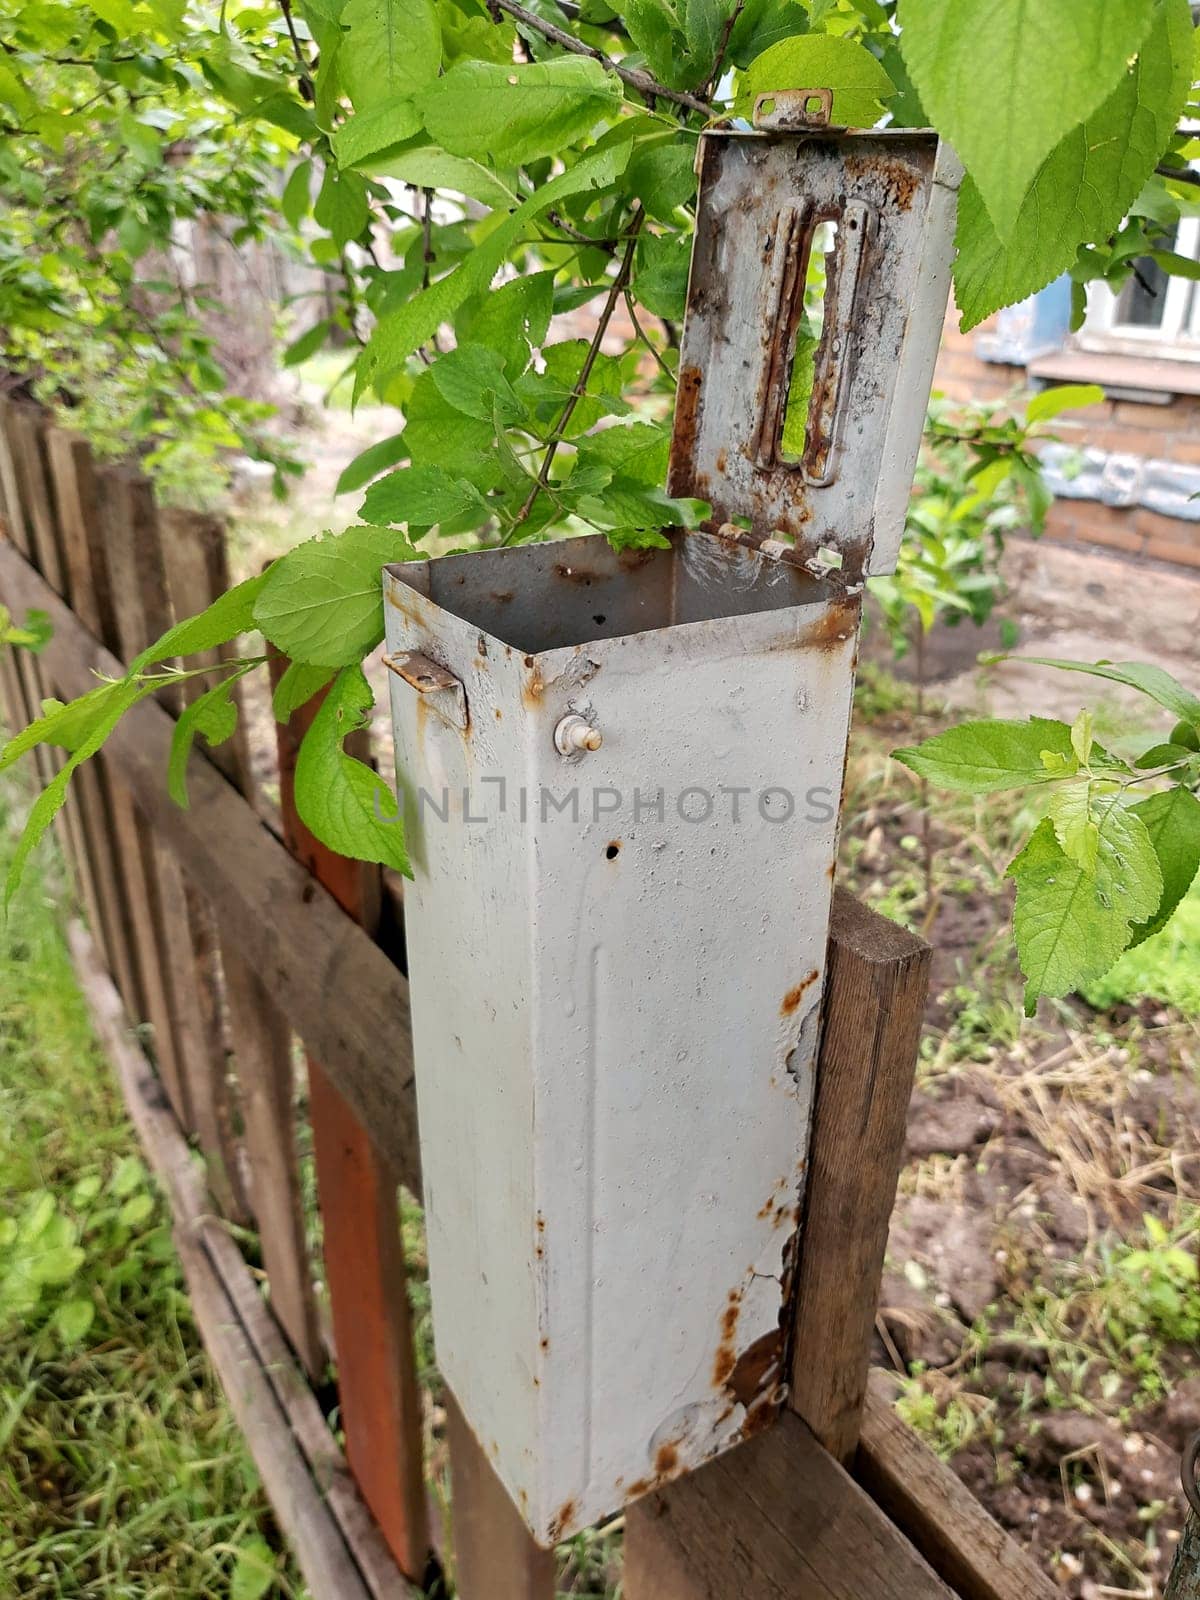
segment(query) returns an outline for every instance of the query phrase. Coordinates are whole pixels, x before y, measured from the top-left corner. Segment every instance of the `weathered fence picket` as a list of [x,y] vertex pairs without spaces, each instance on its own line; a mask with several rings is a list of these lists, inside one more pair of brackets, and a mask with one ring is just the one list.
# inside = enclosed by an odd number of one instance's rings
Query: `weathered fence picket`
[[[176,683],[127,714],[98,761],[84,767],[62,836],[93,933],[70,934],[81,979],[143,1143],[167,1190],[198,1322],[316,1600],[414,1600],[435,1566],[422,1465],[422,1434],[396,1188],[421,1189],[406,977],[378,942],[380,875],[320,848],[296,817],[290,775],[311,709],[278,732],[283,841],[256,810],[246,744],[196,752],[189,767],[190,809],[175,808],[163,781],[174,717],[191,691]],[[775,1426],[694,1474],[665,1485],[627,1510],[627,1600],[717,1600],[741,1592],[804,1600],[1050,1600],[1054,1588],[867,1389],[867,1341],[899,1153],[929,953],[916,941],[839,894],[835,902],[809,1182],[799,1241],[789,1402]],[[40,607],[54,630],[41,655],[0,651],[0,684],[10,725],[33,716],[45,694],[74,698],[228,583],[221,524],[191,513],[158,511],[143,479],[126,468],[96,466],[87,445],[24,402],[0,402],[0,600],[19,618]],[[451,1394],[445,1395],[456,1574],[462,1600],[553,1600],[555,1557],[535,1544]],[[302,1207],[292,1051],[294,1032],[306,1055],[344,1455],[318,1401],[327,1366]],[[256,1219],[269,1299],[221,1218]],[[188,1135],[206,1157],[207,1190],[188,1153]]]

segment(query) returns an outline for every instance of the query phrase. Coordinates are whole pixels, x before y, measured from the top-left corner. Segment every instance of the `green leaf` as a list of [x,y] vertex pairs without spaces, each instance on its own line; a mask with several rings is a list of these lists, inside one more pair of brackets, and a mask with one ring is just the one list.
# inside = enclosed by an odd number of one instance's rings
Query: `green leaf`
[[421,118],[411,97],[403,95],[385,100],[351,116],[332,136],[331,145],[339,166],[344,169],[363,165],[369,162],[375,165],[395,147],[419,132],[421,127]]
[[[662,529],[674,526],[693,526],[702,514],[703,502],[671,499],[662,489],[616,478],[597,495],[586,495],[577,502],[577,511],[595,526],[609,532],[611,541],[618,547],[636,544],[667,545]],[[615,540],[610,535],[618,531],[623,537]]]
[[95,1306],[90,1300],[80,1299],[71,1299],[63,1302],[56,1308],[53,1319],[55,1327],[60,1337],[66,1345],[75,1345],[80,1343],[90,1330],[95,1318]]
[[408,451],[403,432],[373,444],[356,456],[342,472],[336,485],[335,494],[339,495],[351,492],[361,487],[380,472],[402,460]]
[[488,514],[486,503],[470,483],[435,466],[416,466],[401,469],[377,480],[368,490],[360,511],[364,520],[381,526],[406,524],[412,529],[427,530],[436,524],[456,522],[463,517],[474,514],[482,521]]
[[[456,322],[456,333],[474,343],[485,346],[500,356],[507,376],[511,379],[519,377],[528,365],[532,349],[540,347],[546,337],[553,309],[553,270],[518,276],[464,308]],[[434,374],[441,365],[439,360],[432,370]],[[434,376],[434,387],[441,387]]]
[[402,534],[376,527],[354,526],[341,533],[311,540],[288,552],[275,563],[255,607],[254,620],[265,636],[291,659],[318,666],[341,667],[360,660],[383,638],[382,567],[390,561],[411,559],[414,553]]
[[1071,726],[1071,746],[1080,765],[1084,767],[1088,764],[1094,740],[1094,717],[1090,710],[1083,708]]
[[348,857],[389,866],[411,877],[399,807],[392,791],[371,768],[347,754],[342,747],[349,734],[364,726],[374,698],[360,666],[348,666],[339,672],[302,742],[296,765],[295,798],[300,819],[323,844]]
[[332,319],[325,319],[316,324],[285,348],[282,359],[282,364],[286,369],[301,364],[321,349],[336,325]]
[[124,692],[123,680],[102,683],[96,688],[66,704],[50,698],[43,702],[41,716],[10,739],[0,750],[0,771],[6,770],[22,755],[44,743],[72,751],[98,726],[112,700]]
[[238,1548],[230,1583],[229,1600],[260,1600],[274,1586],[277,1568],[275,1555],[267,1541],[259,1535],[252,1535]]
[[449,153],[438,145],[430,143],[409,148],[370,163],[371,174],[426,188],[451,190],[494,208],[508,209],[518,204],[520,198],[481,162]]
[[255,604],[273,572],[273,567],[233,587],[220,596],[202,612],[177,623],[130,662],[128,676],[142,672],[154,664],[215,649],[255,629]]
[[311,160],[304,160],[297,163],[289,176],[280,201],[280,207],[285,218],[293,228],[297,228],[309,213],[311,205],[310,185],[313,165]]
[[506,376],[501,355],[483,345],[470,343],[459,345],[436,360],[431,369],[433,381],[443,399],[456,411],[478,420],[490,420],[495,416],[497,405],[510,417],[520,412],[520,405]]
[[272,699],[272,709],[275,720],[285,725],[297,709],[306,703],[324,688],[333,676],[333,668],[315,667],[306,663],[294,661],[289,663],[275,687]]
[[232,737],[237,727],[238,704],[232,697],[233,686],[254,667],[247,665],[236,670],[204,692],[184,708],[173,728],[168,765],[167,781],[168,791],[177,805],[183,809],[188,809],[187,765],[196,736],[202,734],[210,747],[215,747]]
[[32,1281],[44,1285],[60,1285],[69,1281],[75,1276],[85,1260],[85,1252],[78,1245],[58,1245],[38,1252],[29,1258],[28,1271]]
[[644,234],[638,242],[633,291],[638,301],[654,314],[671,321],[682,320],[686,299],[691,257],[690,239],[684,234],[664,235]]
[[123,1157],[119,1163],[112,1179],[112,1193],[119,1198],[127,1197],[147,1181],[146,1168],[137,1157]]
[[434,0],[349,0],[341,12],[341,22],[347,31],[340,47],[338,65],[341,80],[356,111],[361,112],[373,106],[417,93],[435,79],[441,62],[441,32]]
[[598,490],[617,477],[651,487],[659,487],[665,482],[670,446],[670,430],[666,425],[647,422],[635,422],[625,426],[612,426],[578,440],[576,462],[571,475],[573,485],[586,481],[591,489]]
[[683,0],[683,32],[688,45],[690,58],[689,65],[698,83],[706,81],[711,73],[732,5],[732,0]]
[[1162,894],[1154,914],[1134,926],[1130,943],[1135,945],[1158,932],[1166,925],[1190,889],[1200,867],[1200,801],[1186,787],[1175,786],[1136,802],[1131,808],[1144,824],[1157,857],[1163,884]]
[[490,160],[501,166],[514,166],[557,153],[591,131],[603,118],[617,114],[623,99],[621,82],[591,58],[563,54],[540,63],[507,65],[479,60],[460,61],[418,97],[417,104],[431,138],[454,155]]
[[146,1222],[152,1215],[154,1210],[154,1199],[149,1193],[140,1193],[132,1196],[123,1203],[118,1212],[119,1221],[124,1227],[135,1228]]
[[1089,781],[1068,785],[1052,794],[1047,813],[1054,825],[1056,837],[1065,855],[1077,866],[1089,873],[1096,873],[1099,857],[1099,827],[1092,815]]
[[366,182],[358,173],[329,166],[326,171],[314,210],[314,218],[318,224],[329,231],[339,249],[360,234],[366,226],[370,215],[367,197]]
[[36,798],[10,862],[5,885],[5,906],[9,904],[20,883],[28,857],[39,842],[65,801],[71,777],[76,769],[99,750],[126,710],[145,693],[136,683],[122,681],[121,691],[106,698],[103,711],[71,753],[67,761]]
[[814,16],[810,17],[811,6],[807,9],[796,0],[748,0],[731,33],[727,60],[743,68],[773,45],[812,30],[809,25],[819,20]]
[[1014,931],[1021,967],[1026,977],[1025,1010],[1031,1017],[1039,994],[1058,996],[1072,992],[1079,984],[1106,971],[1128,945],[1129,921],[1106,882],[1071,862],[1058,844],[1051,819],[1045,818],[1007,871],[1017,882]]
[[5,609],[0,606],[0,650],[6,644],[19,646],[35,654],[39,653],[53,635],[53,629],[46,611],[36,608],[28,611],[22,624],[12,624]]
[[1085,663],[1053,658],[1022,657],[1012,658],[1021,662],[1068,671],[1077,672],[1126,685],[1142,692],[1169,711],[1182,722],[1200,730],[1200,700],[1163,669],[1151,664],[1135,662],[1111,662],[1102,660],[1094,663]]
[[734,112],[749,116],[757,96],[775,90],[826,87],[833,91],[832,122],[855,127],[872,127],[883,113],[883,103],[896,91],[893,82],[875,57],[865,47],[846,38],[823,34],[805,34],[771,45],[738,76]]
[[1168,742],[1155,744],[1142,753],[1132,764],[1137,770],[1151,770],[1162,767],[1176,766],[1194,756],[1195,752],[1183,745]]
[[630,193],[640,200],[648,216],[667,225],[678,225],[677,210],[691,202],[696,192],[695,153],[690,143],[682,141],[676,133],[666,133],[636,141],[626,172],[627,187]]
[[537,215],[571,196],[609,187],[623,171],[631,150],[627,142],[616,142],[594,150],[564,172],[543,184],[469,253],[458,268],[380,320],[358,362],[355,386],[356,397],[371,385],[379,388],[444,321],[451,320],[460,305],[471,295],[488,287],[500,266]]
[[[1076,760],[1072,746],[1070,728],[1061,721],[1033,717],[1026,721],[990,720],[968,721],[924,741],[920,746],[892,751],[895,758],[937,786],[965,793],[984,794],[1050,781],[1074,772]],[[1045,751],[1065,759],[1053,770],[1048,770],[1042,758]]]
[[1151,259],[1169,275],[1182,277],[1194,281],[1200,280],[1200,262],[1174,251],[1152,250],[1150,254]]
[[978,0],[900,0],[900,48],[911,78],[934,125],[952,144],[973,178],[999,238],[1009,240],[1029,189],[1042,163],[1066,135],[1093,114],[1122,78],[1145,36],[1156,8],[1152,0]]
[[479,488],[486,490],[499,481],[500,470],[495,448],[496,430],[494,421],[468,418],[448,405],[433,382],[433,370],[429,367],[417,377],[405,406],[406,427],[403,435],[413,466],[435,466],[455,477],[466,477]]
[[1144,821],[1119,793],[1092,797],[1092,814],[1097,826],[1098,872],[1110,885],[1123,913],[1132,924],[1152,916],[1162,899],[1163,880],[1154,846]]
[[1090,405],[1103,403],[1106,398],[1104,388],[1095,384],[1064,384],[1042,390],[1031,398],[1026,409],[1027,423],[1043,422],[1068,409],[1077,409]]
[[968,174],[960,190],[954,286],[964,332],[1001,307],[1021,300],[1045,286],[1074,264],[1080,244],[1112,235],[1135,200],[1167,145],[1186,100],[1191,78],[1192,25],[1187,0],[1162,0],[1137,58],[1106,101],[1083,124],[1069,132],[1043,162],[1006,243],[993,226],[973,179]]

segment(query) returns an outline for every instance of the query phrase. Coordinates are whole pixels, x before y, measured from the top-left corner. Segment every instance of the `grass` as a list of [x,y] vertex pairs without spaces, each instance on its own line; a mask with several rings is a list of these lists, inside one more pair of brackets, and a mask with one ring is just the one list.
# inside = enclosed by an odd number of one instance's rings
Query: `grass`
[[[0,1595],[27,1599],[166,1600],[167,1596],[301,1597],[304,1592],[294,1566],[282,1550],[253,1467],[204,1358],[172,1247],[167,1214],[141,1160],[74,980],[60,924],[65,886],[52,851],[42,850],[0,934]],[[0,872],[11,850],[24,798],[9,779],[0,791]]]
[[1168,926],[1160,933],[1124,954],[1109,972],[1085,988],[1084,994],[1089,1003],[1101,1011],[1121,1003],[1135,1004],[1140,1000],[1148,998],[1160,1001],[1186,1014],[1200,1014],[1200,885],[1199,881],[1179,907]]

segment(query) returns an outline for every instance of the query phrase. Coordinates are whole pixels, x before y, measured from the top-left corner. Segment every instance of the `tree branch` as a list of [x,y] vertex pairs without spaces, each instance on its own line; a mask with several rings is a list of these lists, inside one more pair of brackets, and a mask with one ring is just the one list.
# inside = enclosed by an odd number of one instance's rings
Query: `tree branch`
[[1200,187],[1200,173],[1188,168],[1176,168],[1164,165],[1158,165],[1155,170],[1156,174],[1169,180],[1198,187]]
[[616,275],[612,282],[576,382],[555,423],[536,480],[503,542],[508,544],[516,530],[528,517],[540,493],[548,487],[550,471],[567,426],[585,392],[607,328],[630,279],[634,252],[646,213],[639,208],[627,235],[625,249]]
[[715,115],[715,109],[708,101],[687,92],[667,88],[642,69],[628,68],[616,62],[602,51],[583,42],[575,36],[538,16],[516,0],[487,0],[491,12],[504,12],[565,50],[594,59],[639,93],[668,101],[710,117]]
[[737,0],[725,23],[709,77],[702,91],[705,98],[711,98],[719,83],[723,66],[733,30],[747,0]]
[[295,28],[291,6],[291,0],[278,0],[284,18],[299,70],[301,98],[310,104],[315,103],[316,95],[314,82],[311,75],[311,70]]

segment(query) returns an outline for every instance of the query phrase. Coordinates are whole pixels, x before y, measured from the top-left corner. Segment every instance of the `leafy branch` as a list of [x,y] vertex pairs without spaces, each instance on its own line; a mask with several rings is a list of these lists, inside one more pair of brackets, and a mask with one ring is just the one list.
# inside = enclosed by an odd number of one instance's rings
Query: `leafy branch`
[[662,99],[711,118],[716,109],[707,100],[685,90],[674,89],[657,80],[644,69],[627,67],[567,31],[544,19],[515,0],[487,0],[489,10],[498,21],[498,14],[507,14],[565,51],[593,59],[650,102]]
[[[1073,725],[1047,719],[969,721],[893,755],[934,786],[976,796],[1021,788],[1043,798],[1044,817],[1007,868],[1017,887],[1014,932],[1026,984],[1026,1013],[1032,1016],[1039,995],[1063,996],[1104,973],[1123,952],[1163,929],[1197,878],[1200,862],[1200,699],[1160,668],[1136,662],[1087,664],[1028,656],[1026,663],[1095,676],[1136,689],[1177,718],[1166,742],[1157,741],[1130,762],[1113,755],[1094,740],[1091,712],[1083,709]],[[1130,798],[1149,785],[1152,793]]]

